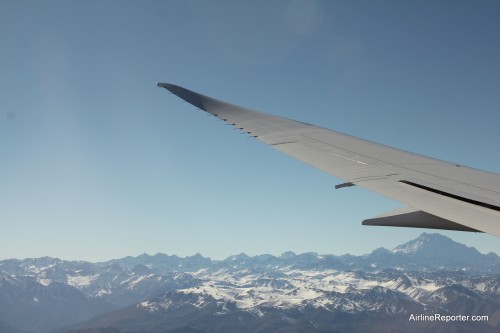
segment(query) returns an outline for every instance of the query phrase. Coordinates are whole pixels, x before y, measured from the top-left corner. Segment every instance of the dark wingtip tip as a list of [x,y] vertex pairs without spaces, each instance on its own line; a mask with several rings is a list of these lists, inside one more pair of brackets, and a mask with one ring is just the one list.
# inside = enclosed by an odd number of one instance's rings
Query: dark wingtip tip
[[164,88],[166,88],[167,90],[168,86],[171,86],[171,84],[160,82],[158,82],[157,85],[157,87]]
[[167,83],[158,82],[157,85],[159,87],[164,88],[175,95],[187,102],[193,105],[202,110],[206,111],[204,104],[204,100],[208,98],[207,97],[182,87],[173,84]]
[[157,87],[163,88],[169,91],[170,92],[175,94],[175,92],[177,92],[181,90],[188,90],[174,84],[162,82],[158,82],[157,85]]

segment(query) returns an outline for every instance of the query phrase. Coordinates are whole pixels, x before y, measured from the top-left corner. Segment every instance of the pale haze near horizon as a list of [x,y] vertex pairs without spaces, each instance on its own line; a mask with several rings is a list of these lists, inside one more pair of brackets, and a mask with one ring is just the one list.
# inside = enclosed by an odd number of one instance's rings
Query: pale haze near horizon
[[250,3],[227,1],[83,1],[3,1],[0,5],[0,86],[2,93],[0,113],[0,259],[50,256],[68,259],[97,261],[156,252],[186,256],[198,253],[218,260],[242,252],[252,255],[267,253],[278,255],[285,251],[342,254],[365,254],[379,247],[393,248],[426,232],[438,232],[485,253],[500,252],[499,237],[483,234],[362,226],[360,221],[402,205],[359,188],[333,189],[342,181],[288,157],[228,127],[155,86],[158,81],[170,82],[220,99],[268,113],[303,121],[421,154],[500,173],[500,115],[500,2],[427,1],[409,2],[377,1],[255,1]]

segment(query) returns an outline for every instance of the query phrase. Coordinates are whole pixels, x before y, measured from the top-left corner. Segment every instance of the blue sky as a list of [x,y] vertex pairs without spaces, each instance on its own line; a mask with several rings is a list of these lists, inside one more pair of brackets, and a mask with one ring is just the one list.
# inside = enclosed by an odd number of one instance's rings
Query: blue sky
[[[4,1],[0,2],[0,226],[0,258],[54,256],[66,259],[102,260],[129,255],[161,252],[183,256],[199,253],[217,259],[242,252],[252,255],[264,253],[279,254],[285,251],[363,254],[381,246],[390,248],[414,238],[425,230],[363,227],[361,220],[401,206],[397,203],[359,188],[333,189],[338,180],[248,138],[156,87],[158,81],[174,83],[235,104],[325,127],[414,152],[500,173],[500,3],[496,1],[263,1]],[[486,252],[500,253],[500,239],[491,235],[451,232],[441,232],[455,240]]]

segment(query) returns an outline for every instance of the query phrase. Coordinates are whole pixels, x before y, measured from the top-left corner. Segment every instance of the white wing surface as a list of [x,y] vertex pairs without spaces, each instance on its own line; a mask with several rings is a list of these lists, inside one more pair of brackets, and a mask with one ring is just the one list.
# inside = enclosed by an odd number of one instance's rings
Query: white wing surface
[[374,225],[427,228],[483,232],[500,236],[500,175],[463,166],[404,151],[312,125],[244,108],[205,96],[173,84],[158,83],[158,86],[164,88],[198,108],[215,116],[280,151],[344,180],[337,188],[356,185],[404,203],[407,207],[365,220],[363,225]]

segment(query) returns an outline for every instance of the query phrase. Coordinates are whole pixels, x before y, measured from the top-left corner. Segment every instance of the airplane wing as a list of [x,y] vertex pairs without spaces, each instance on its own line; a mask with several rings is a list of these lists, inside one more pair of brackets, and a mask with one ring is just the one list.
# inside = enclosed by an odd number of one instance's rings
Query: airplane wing
[[172,84],[158,82],[158,85],[198,108],[215,116],[280,151],[346,181],[335,188],[339,188],[356,185],[403,203],[406,207],[364,220],[363,225],[412,227],[482,232],[500,236],[500,175],[431,158],[365,140],[309,124],[251,110],[206,96]]

